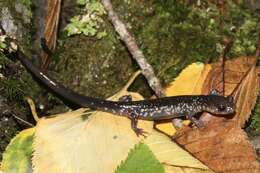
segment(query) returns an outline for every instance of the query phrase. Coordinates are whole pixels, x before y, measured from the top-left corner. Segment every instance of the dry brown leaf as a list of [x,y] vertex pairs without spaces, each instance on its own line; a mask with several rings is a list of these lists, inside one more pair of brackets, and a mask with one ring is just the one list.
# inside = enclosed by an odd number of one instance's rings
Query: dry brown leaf
[[[45,29],[44,36],[46,40],[46,44],[50,50],[54,50],[56,46],[57,36],[58,27],[59,21],[60,12],[61,4],[61,0],[48,0],[47,6],[47,10],[46,15],[47,13],[45,20]],[[41,54],[42,64],[42,68],[45,69],[47,68],[50,62],[48,53],[42,52]]]
[[[236,88],[238,88],[235,95],[237,110],[236,108],[237,113],[232,117],[217,117],[205,113],[201,119],[206,122],[206,127],[202,129],[193,129],[189,127],[186,127],[181,130],[178,137],[176,137],[176,141],[200,160],[216,172],[229,172],[260,173],[260,166],[256,159],[256,154],[245,133],[241,128],[248,118],[255,103],[257,91],[259,87],[259,77],[256,72],[260,69],[255,67],[256,58],[251,57],[243,57],[228,61],[227,60],[225,67],[225,93],[230,94]],[[208,76],[203,89],[203,93],[206,94],[213,88],[218,89],[220,92],[222,88],[221,68],[220,64],[214,64],[213,69]]]
[[[236,104],[236,116],[232,119],[238,121],[237,124],[243,127],[245,123],[248,119],[255,104],[258,90],[259,86],[259,78],[257,75],[255,64],[257,59],[253,57],[241,57],[235,59],[231,61],[227,61],[225,67],[225,95],[230,95],[236,89],[235,93],[233,93]],[[213,69],[208,75],[207,80],[206,80],[203,88],[202,93],[205,94],[209,93],[211,89],[217,89],[218,91],[222,91],[223,82],[221,74],[222,72],[221,63],[217,63],[212,65]],[[207,121],[213,119],[221,121],[221,119],[217,117],[217,118],[208,114],[209,115],[205,116],[201,119]]]
[[179,137],[176,138],[176,141],[200,160],[210,168],[217,172],[223,172],[227,173],[230,172],[259,173],[260,169],[259,164],[256,159],[256,154],[251,143],[249,142],[247,137],[245,133],[241,129],[236,126],[234,121],[228,121],[220,124],[216,123],[208,123],[210,128],[206,128],[202,130],[198,130],[190,129],[186,128]]
[[[33,158],[34,172],[39,173],[49,171],[47,172],[64,173],[87,172],[95,173],[95,172],[99,173],[114,172],[119,164],[127,158],[129,152],[142,138],[138,138],[131,128],[130,125],[130,120],[125,117],[116,116],[108,113],[100,112],[95,112],[85,120],[83,115],[86,109],[79,109],[79,110],[62,114],[56,117],[42,119],[37,123],[34,144],[34,150],[35,150]],[[137,125],[150,133],[152,129],[152,122],[148,121],[139,121]],[[126,92],[122,95],[131,94],[134,100],[143,98],[138,94]]]

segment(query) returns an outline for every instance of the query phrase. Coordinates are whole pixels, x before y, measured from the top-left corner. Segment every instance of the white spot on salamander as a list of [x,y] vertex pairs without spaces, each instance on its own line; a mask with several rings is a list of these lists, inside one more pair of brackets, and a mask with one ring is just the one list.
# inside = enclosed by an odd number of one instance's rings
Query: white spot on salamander
[[149,114],[146,112],[141,113],[143,114],[143,117],[145,117]]
[[40,71],[40,75],[46,79],[48,82],[49,80],[49,84],[50,82],[53,86],[57,86],[57,84],[51,80],[45,75],[41,72]]

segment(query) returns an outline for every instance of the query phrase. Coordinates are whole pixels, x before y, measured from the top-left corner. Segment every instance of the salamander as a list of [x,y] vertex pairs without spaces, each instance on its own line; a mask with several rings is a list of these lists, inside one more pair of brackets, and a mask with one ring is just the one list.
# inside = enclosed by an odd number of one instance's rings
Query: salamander
[[18,50],[16,56],[26,68],[30,72],[42,83],[51,90],[58,95],[67,100],[71,101],[79,106],[123,116],[129,117],[131,120],[131,128],[135,131],[137,135],[145,133],[144,131],[137,127],[137,123],[138,119],[149,120],[154,121],[158,120],[171,119],[178,117],[185,116],[198,126],[201,126],[201,122],[194,117],[195,114],[203,112],[208,112],[212,114],[222,115],[231,114],[235,113],[235,105],[232,96],[223,96],[218,93],[214,91],[207,95],[186,95],[167,97],[149,100],[132,101],[131,97],[127,96],[122,99],[118,101],[112,101],[95,98],[81,95],[65,87],[51,78],[45,73],[35,66],[33,64],[22,52]]

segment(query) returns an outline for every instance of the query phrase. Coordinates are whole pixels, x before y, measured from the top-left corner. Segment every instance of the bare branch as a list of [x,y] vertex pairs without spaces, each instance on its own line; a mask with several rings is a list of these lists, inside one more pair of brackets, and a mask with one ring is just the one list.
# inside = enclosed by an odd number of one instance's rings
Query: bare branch
[[152,67],[146,60],[142,52],[138,47],[136,41],[132,35],[130,34],[125,25],[119,18],[117,14],[114,11],[110,0],[102,0],[104,6],[108,13],[108,16],[114,27],[116,31],[119,35],[121,39],[125,44],[129,51],[137,62],[139,66],[141,69],[142,73],[146,78],[150,86],[155,92],[158,97],[163,97],[165,96],[164,91],[157,77],[155,76],[154,71]]

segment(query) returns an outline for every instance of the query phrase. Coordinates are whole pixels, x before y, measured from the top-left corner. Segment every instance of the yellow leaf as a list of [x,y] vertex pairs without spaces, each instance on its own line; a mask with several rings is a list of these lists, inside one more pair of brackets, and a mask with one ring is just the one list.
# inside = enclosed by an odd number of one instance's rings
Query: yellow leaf
[[[197,95],[201,94],[201,90],[205,79],[206,79],[208,73],[211,69],[211,65],[205,65],[201,63],[193,63],[184,69],[176,79],[172,82],[169,85],[166,89],[165,92],[167,96],[186,95]],[[171,122],[163,122],[165,123],[160,123],[155,126],[157,129],[171,136],[175,134],[177,130],[173,127]],[[187,124],[187,122],[184,123]]]
[[[93,173],[97,172],[108,173],[114,172],[121,162],[126,159],[130,150],[144,138],[138,138],[131,128],[129,118],[117,116],[108,113],[100,112],[87,112],[87,109],[79,109],[79,110],[59,115],[53,118],[44,118],[39,121],[36,127],[34,146],[35,152],[33,158],[34,173],[40,173],[45,171],[59,173],[89,172]],[[210,172],[208,168],[195,159],[184,150],[174,143],[167,137],[158,133],[152,129],[153,122],[139,120],[138,127],[142,128],[149,133],[148,137],[144,141],[150,148],[160,162],[164,164],[167,173],[174,169],[178,169],[182,167],[187,167],[186,171],[191,171],[196,170]],[[192,74],[193,83],[188,85],[192,86],[192,91],[196,93],[200,88],[198,87],[205,76],[204,64],[194,64],[188,67],[193,71],[184,70],[184,83],[177,77],[176,82],[183,85],[183,87],[178,86],[175,82],[171,87],[167,88],[167,94],[174,94],[171,90],[182,92],[188,91],[185,93],[176,94],[177,95],[190,94],[191,89],[187,87],[187,82],[189,78],[189,74]],[[119,97],[130,94],[135,101],[144,99],[137,93],[130,93],[122,90],[120,93],[110,99],[113,100],[118,100]],[[165,124],[169,129],[173,125]],[[90,116],[85,114],[91,114]]]
[[192,95],[201,94],[201,90],[203,82],[205,79],[209,70],[210,70],[210,67],[206,65],[206,66],[202,63],[193,63],[184,69],[174,81],[169,84],[165,91],[167,96],[186,95]]
[[[34,171],[37,173],[46,172],[65,173],[85,172],[98,173],[114,172],[119,164],[128,157],[128,153],[142,138],[138,138],[131,128],[129,118],[117,116],[108,113],[100,112],[94,112],[88,117],[85,109],[79,109],[79,110],[58,115],[57,117],[40,119],[36,127],[34,146],[35,152],[33,158]],[[137,125],[149,133],[151,132],[153,123],[149,121],[139,121]],[[123,95],[131,94],[134,100],[139,99],[143,99],[139,94],[133,93],[123,93]],[[112,98],[115,99],[119,97],[119,96]]]
[[166,172],[170,172],[179,173],[184,172],[184,167],[185,169],[185,173],[190,171],[191,172],[196,170],[196,173],[203,172],[208,172],[206,173],[212,172],[209,168],[204,165],[198,160],[192,156],[186,151],[180,147],[166,136],[154,130],[153,130],[152,134],[144,140],[144,143],[147,144],[150,149],[159,161],[164,165]]
[[164,168],[165,172],[168,173],[212,173],[212,171],[208,170],[199,169],[195,168],[192,169],[188,167],[176,167],[165,165]]
[[5,152],[3,154],[3,159],[1,167],[2,170],[3,168],[3,172],[9,173],[10,172],[22,173],[26,173],[31,170],[31,162],[32,146],[33,138],[35,130],[34,128],[30,128],[22,131],[14,137],[6,148]]

